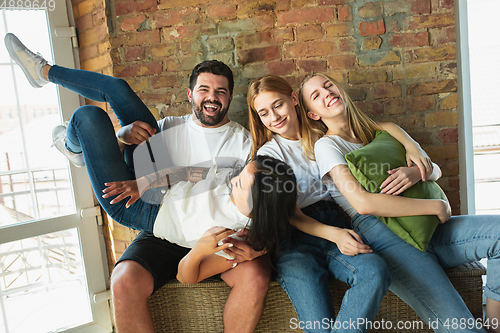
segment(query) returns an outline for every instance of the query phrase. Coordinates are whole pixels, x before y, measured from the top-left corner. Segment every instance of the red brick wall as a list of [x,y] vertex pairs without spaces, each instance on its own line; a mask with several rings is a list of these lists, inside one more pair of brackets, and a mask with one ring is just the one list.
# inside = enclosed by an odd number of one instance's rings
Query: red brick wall
[[104,73],[108,73],[111,65],[113,75],[126,79],[154,114],[158,116],[186,114],[190,109],[186,96],[188,75],[195,65],[204,59],[217,59],[226,62],[235,72],[235,90],[230,112],[231,119],[246,124],[247,111],[245,100],[248,83],[253,79],[269,74],[282,75],[297,89],[303,76],[312,71],[326,72],[344,84],[358,105],[376,120],[392,121],[402,126],[421,144],[431,157],[443,169],[443,177],[439,182],[448,195],[455,214],[459,213],[457,89],[454,5],[453,0],[407,0],[385,1],[319,0],[315,1],[297,0],[250,1],[166,0],[115,0],[117,37],[103,37],[105,29],[100,22],[102,13],[99,1],[74,1],[79,14],[82,67],[95,68],[101,66]]

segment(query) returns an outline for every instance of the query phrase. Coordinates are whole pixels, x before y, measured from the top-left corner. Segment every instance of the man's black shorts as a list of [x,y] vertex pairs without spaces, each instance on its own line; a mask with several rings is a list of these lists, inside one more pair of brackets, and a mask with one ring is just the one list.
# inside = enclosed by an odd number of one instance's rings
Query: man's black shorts
[[150,272],[154,279],[154,291],[159,289],[170,280],[176,278],[179,262],[191,249],[183,247],[157,237],[150,233],[142,232],[131,242],[115,266],[121,262],[127,260],[131,260],[137,262]]

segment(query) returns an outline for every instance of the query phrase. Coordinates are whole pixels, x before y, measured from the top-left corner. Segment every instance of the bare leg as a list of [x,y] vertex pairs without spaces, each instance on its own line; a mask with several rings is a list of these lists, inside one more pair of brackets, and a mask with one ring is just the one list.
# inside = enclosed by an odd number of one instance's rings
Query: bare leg
[[[496,333],[500,333],[500,302],[487,298],[486,301],[485,320],[485,324],[489,324],[490,328],[486,327],[485,328],[487,332]],[[492,328],[495,327],[497,328]]]
[[232,288],[226,303],[224,311],[224,332],[229,333],[236,332],[240,333],[249,332],[253,332],[259,321],[264,308],[265,296],[269,287],[269,283],[271,274],[271,269],[267,257],[262,256],[253,260],[238,264],[235,268],[229,270],[223,273],[220,277]]
[[112,274],[111,284],[112,296],[114,308],[115,325],[118,333],[154,333],[154,328],[150,312],[147,306],[147,298],[152,294],[154,286],[154,281],[151,273],[138,263],[133,261],[128,260],[120,263],[116,266]]
[[48,73],[50,69],[52,66],[47,64],[47,66],[46,64],[43,68],[43,76],[48,80],[49,80],[48,75]]

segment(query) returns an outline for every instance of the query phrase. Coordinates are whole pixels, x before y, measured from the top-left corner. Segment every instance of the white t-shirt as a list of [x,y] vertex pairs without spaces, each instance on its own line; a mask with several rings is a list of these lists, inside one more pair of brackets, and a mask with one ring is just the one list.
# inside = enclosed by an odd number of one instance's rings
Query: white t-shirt
[[358,213],[342,194],[335,185],[329,174],[329,173],[336,165],[347,165],[347,163],[344,156],[350,152],[363,147],[363,144],[352,143],[345,140],[338,136],[333,135],[331,136],[325,136],[317,141],[314,148],[316,161],[319,168],[321,180],[327,185],[333,198],[342,209],[352,218]]
[[222,126],[215,128],[210,128],[202,127],[196,124],[193,119],[193,115],[190,114],[182,117],[167,117],[157,122],[161,131],[159,134],[165,144],[173,165],[182,167],[187,166],[192,166],[211,167],[214,159],[218,167],[234,167],[235,161],[242,166],[250,156],[252,143],[250,134],[244,127],[237,123],[232,121]]
[[[329,174],[329,173],[336,165],[349,165],[345,159],[345,155],[364,146],[363,144],[353,143],[347,141],[336,135],[329,135],[318,140],[315,145],[315,156],[323,183],[327,185],[333,198],[342,209],[352,218],[358,213],[342,194],[335,185]],[[429,178],[432,181],[437,181],[441,176],[441,169],[433,162],[433,171]]]
[[327,187],[321,183],[320,171],[315,161],[310,160],[305,153],[302,144],[302,139],[298,140],[289,140],[284,138],[277,134],[273,134],[273,139],[265,144],[258,150],[257,155],[264,155],[273,157],[286,163],[292,168],[297,179],[298,191],[297,203],[299,208],[303,208],[322,200],[332,200]]
[[[156,164],[156,168],[160,170],[167,164],[181,167],[192,166],[211,167],[212,178],[197,183],[181,182],[172,186],[164,197],[153,227],[153,232],[156,236],[185,247],[191,247],[207,229],[215,225],[231,228],[238,226],[245,226],[249,219],[241,214],[229,198],[229,189],[226,183],[226,177],[233,168],[238,165],[242,166],[250,156],[251,150],[251,135],[242,125],[232,121],[220,127],[214,128],[205,128],[195,124],[191,114],[181,117],[167,117],[157,122],[161,132],[150,139],[151,147]],[[145,148],[137,154],[142,154],[142,161],[148,160],[149,154]],[[164,161],[165,154],[166,149],[171,161]],[[137,172],[136,155],[134,150],[134,164]],[[149,165],[149,173],[155,172]],[[151,164],[150,160],[143,163],[143,165]]]
[[234,169],[224,168],[219,169],[215,166],[211,166],[206,178],[196,183],[183,181],[170,188],[161,205],[153,229],[154,235],[159,238],[166,239],[179,245],[190,248],[198,241],[206,230],[214,226],[222,226],[233,229],[245,228],[250,222],[250,218],[241,213],[230,200],[230,190],[228,186],[228,177]]

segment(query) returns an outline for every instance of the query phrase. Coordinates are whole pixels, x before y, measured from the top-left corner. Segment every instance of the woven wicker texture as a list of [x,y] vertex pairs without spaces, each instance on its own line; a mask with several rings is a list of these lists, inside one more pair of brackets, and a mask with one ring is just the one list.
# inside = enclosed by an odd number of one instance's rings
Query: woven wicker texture
[[[175,281],[171,281],[149,298],[148,303],[154,321],[156,332],[188,333],[197,332],[223,332],[223,308],[230,290],[224,282],[216,279],[209,279],[194,285],[183,285]],[[272,281],[267,296],[263,315],[255,332],[301,332],[301,330],[290,328],[290,319],[298,317],[288,297],[276,281]],[[475,318],[482,318],[482,275],[486,274],[485,267],[478,262],[474,262],[450,269],[446,271],[451,281],[462,297]],[[420,320],[412,309],[390,291],[383,300],[375,320],[391,321],[395,326],[398,321],[412,322]],[[344,292],[348,289],[347,285],[333,279],[330,284],[330,291],[334,299],[335,309],[339,308]],[[424,329],[410,330],[403,330],[399,329],[387,330],[377,329],[370,332],[434,332],[425,325]]]

